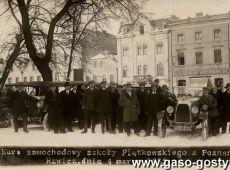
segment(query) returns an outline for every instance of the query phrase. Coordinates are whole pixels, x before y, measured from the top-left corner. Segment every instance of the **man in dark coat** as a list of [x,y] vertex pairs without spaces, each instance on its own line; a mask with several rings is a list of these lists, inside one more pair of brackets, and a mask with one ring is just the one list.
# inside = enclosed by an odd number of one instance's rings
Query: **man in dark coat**
[[223,94],[222,98],[223,114],[222,128],[222,132],[223,134],[226,133],[227,123],[230,122],[230,83],[227,83],[226,88],[225,86],[226,90]]
[[106,81],[102,81],[101,83],[101,87],[98,92],[96,106],[96,110],[97,114],[99,114],[101,125],[103,135],[105,132],[106,120],[108,123],[108,129],[110,133],[112,133],[111,118],[112,118],[113,108],[113,97],[109,89],[107,88],[106,87],[107,84]]
[[160,94],[164,91],[163,90],[160,85],[160,80],[159,79],[155,79],[154,82],[154,83],[157,87],[157,93]]
[[53,129],[53,130],[55,134],[60,132],[61,133],[65,133],[64,125],[63,114],[63,106],[62,99],[61,99],[56,87],[55,86],[51,86],[49,91],[45,98],[45,103],[47,107],[48,117],[48,122],[51,129]]
[[81,84],[83,85],[74,86],[71,92],[71,93],[73,97],[73,109],[74,113],[78,120],[78,124],[80,129],[83,129],[84,125],[84,118],[82,106],[83,97],[85,92],[85,85]]
[[209,95],[209,88],[205,87],[203,89],[203,95],[200,97],[199,102],[199,108],[204,111],[208,110],[209,127],[210,132],[209,130],[210,135],[215,136],[218,134],[219,128],[218,123],[218,119],[219,113],[217,107],[217,102],[215,98],[211,95]]
[[95,133],[96,117],[96,108],[97,92],[95,88],[95,85],[93,81],[90,81],[89,84],[89,88],[87,89],[83,98],[82,106],[84,110],[84,131],[81,132],[83,133],[87,133],[88,125],[89,118],[90,120],[92,133]]
[[158,136],[157,135],[158,129],[158,124],[157,113],[161,111],[160,106],[160,102],[161,98],[160,93],[159,95],[157,91],[157,87],[156,85],[152,85],[151,89],[151,93],[147,96],[146,105],[146,111],[148,116],[147,121],[146,132],[145,136],[150,136],[151,131],[153,123],[154,121],[154,135]]
[[63,118],[65,122],[65,127],[69,129],[68,130],[69,132],[73,132],[72,126],[72,122],[74,118],[73,107],[73,95],[71,93],[70,89],[71,87],[69,82],[66,82],[64,86],[65,86],[65,90],[61,91],[60,96],[62,100],[63,106]]
[[123,133],[123,106],[122,108],[119,104],[120,95],[121,96],[123,91],[123,87],[122,85],[118,85],[117,88],[115,95],[115,106],[116,120],[118,127],[119,133]]
[[10,103],[13,114],[13,120],[14,124],[15,132],[18,132],[18,119],[21,118],[23,119],[23,131],[27,133],[28,133],[27,124],[27,106],[29,98],[28,94],[24,91],[24,87],[20,86],[18,86],[16,91],[11,94],[10,99]]
[[146,83],[142,82],[138,85],[140,86],[138,90],[137,89],[136,93],[138,100],[140,108],[140,114],[138,116],[138,125],[139,133],[141,130],[145,130],[146,128],[147,118],[145,109],[146,107],[146,97],[145,84]]
[[161,111],[166,110],[168,106],[172,106],[175,107],[177,102],[176,96],[168,91],[168,89],[167,85],[163,85],[162,88],[162,92],[157,91],[159,92],[157,93],[161,95],[160,105],[161,109]]
[[[113,82],[111,82],[108,88],[109,91],[111,96],[112,101],[112,105],[113,109],[111,116],[111,121],[112,133],[115,133],[116,126],[117,126],[116,111],[116,92],[117,94],[116,84]],[[109,131],[108,126],[108,121],[106,121],[106,127],[107,131]]]

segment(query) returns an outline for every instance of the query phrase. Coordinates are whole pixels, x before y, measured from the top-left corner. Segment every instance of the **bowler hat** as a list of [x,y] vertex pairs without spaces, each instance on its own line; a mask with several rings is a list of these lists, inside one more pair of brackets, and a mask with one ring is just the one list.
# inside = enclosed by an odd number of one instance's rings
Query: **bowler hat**
[[100,84],[107,84],[107,82],[103,80]]
[[124,86],[128,87],[132,87],[131,83],[126,83],[126,85]]
[[155,79],[154,82],[159,82],[159,79]]
[[162,85],[162,89],[168,89],[167,85]]
[[64,86],[66,87],[67,86],[71,86],[70,83],[71,82],[66,81],[68,82],[65,82]]

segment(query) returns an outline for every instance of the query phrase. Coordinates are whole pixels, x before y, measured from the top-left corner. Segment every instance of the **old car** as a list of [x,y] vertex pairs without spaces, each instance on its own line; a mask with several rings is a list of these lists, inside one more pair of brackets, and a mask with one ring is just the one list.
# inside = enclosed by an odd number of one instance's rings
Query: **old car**
[[[28,122],[31,123],[42,124],[43,128],[46,130],[50,129],[49,128],[48,123],[48,115],[46,107],[46,104],[44,103],[46,95],[50,86],[53,85],[57,86],[59,91],[62,89],[64,89],[64,82],[58,81],[60,82],[51,82],[41,81],[37,81],[35,82],[20,82],[9,84],[6,85],[7,88],[13,88],[19,86],[23,86],[28,94],[28,95],[33,96],[33,100],[29,100],[27,104],[27,106]],[[78,81],[73,81],[69,83],[72,85],[86,84],[84,83],[86,82]]]
[[198,103],[199,97],[184,96],[179,98],[178,97],[178,102],[176,106],[168,106],[166,110],[158,113],[159,134],[159,136],[164,137],[165,137],[167,127],[170,127],[178,131],[194,131],[196,127],[199,123],[201,123],[202,131],[202,136],[203,140],[206,140],[208,136],[208,113],[205,111],[199,108],[199,101]]

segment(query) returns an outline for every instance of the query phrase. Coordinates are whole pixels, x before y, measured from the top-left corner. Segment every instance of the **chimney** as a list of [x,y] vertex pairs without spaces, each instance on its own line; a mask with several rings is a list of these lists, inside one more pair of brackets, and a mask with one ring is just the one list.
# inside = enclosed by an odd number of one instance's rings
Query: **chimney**
[[196,17],[203,17],[203,13],[201,12],[197,13],[196,12]]

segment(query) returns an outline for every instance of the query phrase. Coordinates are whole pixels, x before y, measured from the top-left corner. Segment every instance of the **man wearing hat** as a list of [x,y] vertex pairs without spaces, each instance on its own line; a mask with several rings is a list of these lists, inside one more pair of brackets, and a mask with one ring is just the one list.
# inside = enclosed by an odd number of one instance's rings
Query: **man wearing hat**
[[154,82],[155,86],[156,84],[157,89],[157,93],[160,94],[163,92],[163,91],[160,85],[160,80],[159,79],[155,79]]
[[[112,132],[115,133],[116,125],[117,125],[116,112],[115,113],[116,107],[116,93],[117,89],[116,84],[115,82],[110,82],[110,84],[108,88],[109,91],[111,95],[112,99],[112,103],[113,111],[111,117],[112,122],[111,120],[111,122]],[[106,127],[107,131],[108,131],[108,121]]]
[[223,118],[222,123],[222,132],[223,134],[226,133],[227,123],[230,122],[230,83],[227,83],[225,87],[226,91],[223,93],[222,98],[223,115],[222,120]]
[[147,97],[146,104],[146,112],[148,117],[147,120],[146,132],[145,136],[150,136],[151,131],[154,121],[154,135],[157,136],[158,130],[158,124],[157,113],[161,111],[160,106],[161,96],[157,91],[157,87],[154,83],[151,87],[151,89],[150,93]]
[[64,86],[65,88],[66,89],[60,92],[60,96],[62,100],[63,106],[63,117],[65,124],[65,128],[67,128],[69,132],[73,132],[72,126],[72,122],[74,118],[74,112],[73,108],[74,102],[73,104],[74,100],[73,95],[71,93],[71,86],[69,82],[65,82]]
[[140,108],[140,112],[138,120],[139,121],[138,124],[139,128],[138,126],[139,131],[147,129],[146,128],[147,118],[145,110],[146,104],[146,99],[147,93],[145,89],[145,82],[141,82],[140,84],[139,82],[139,88],[136,92],[136,93],[138,100]]
[[219,128],[218,123],[218,119],[219,113],[217,109],[217,102],[215,98],[211,95],[209,94],[210,90],[208,87],[204,87],[203,90],[203,95],[200,97],[199,102],[199,108],[204,111],[207,111],[208,113],[209,124],[209,128],[210,132],[209,132],[211,136],[216,136],[218,133]]
[[112,132],[111,120],[114,107],[113,106],[113,100],[112,95],[108,88],[105,86],[107,86],[107,82],[106,81],[102,81],[101,84],[101,86],[97,94],[96,106],[96,110],[97,114],[99,114],[101,125],[102,134],[106,133],[105,132],[106,125],[106,121],[108,125],[108,130],[111,134]]
[[23,131],[27,133],[29,132],[27,128],[27,109],[26,105],[28,104],[29,97],[27,93],[25,91],[23,86],[17,86],[16,91],[12,93],[12,95],[10,97],[10,104],[13,114],[13,119],[15,131],[17,134],[18,130],[18,119],[21,118],[23,119]]
[[161,111],[164,110],[166,110],[168,106],[172,106],[175,107],[177,102],[176,96],[168,91],[168,87],[167,85],[163,85],[162,88],[162,92],[159,92],[158,90],[158,94],[161,94],[161,99],[160,103]]
[[117,88],[116,92],[115,93],[115,108],[116,120],[118,127],[119,133],[122,133],[123,131],[123,106],[122,108],[119,104],[120,95],[121,96],[123,92],[123,87],[122,85],[118,85]]
[[87,89],[83,98],[82,105],[82,106],[84,110],[84,130],[80,133],[87,133],[88,129],[88,123],[90,119],[91,129],[92,133],[95,133],[96,119],[96,108],[97,92],[95,88],[95,83],[92,81],[90,81],[88,85],[88,89]]

